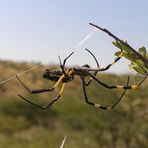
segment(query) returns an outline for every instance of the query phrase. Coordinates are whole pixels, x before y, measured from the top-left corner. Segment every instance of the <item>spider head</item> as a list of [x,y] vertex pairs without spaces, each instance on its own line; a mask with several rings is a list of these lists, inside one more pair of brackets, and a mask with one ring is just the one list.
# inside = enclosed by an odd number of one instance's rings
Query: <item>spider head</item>
[[45,69],[42,76],[44,79],[48,79],[49,75],[50,75],[51,71],[50,69]]
[[52,70],[48,69],[44,69],[46,70],[44,71],[42,76],[45,80],[46,79],[53,81],[58,81],[58,80],[61,76],[62,75],[61,71]]

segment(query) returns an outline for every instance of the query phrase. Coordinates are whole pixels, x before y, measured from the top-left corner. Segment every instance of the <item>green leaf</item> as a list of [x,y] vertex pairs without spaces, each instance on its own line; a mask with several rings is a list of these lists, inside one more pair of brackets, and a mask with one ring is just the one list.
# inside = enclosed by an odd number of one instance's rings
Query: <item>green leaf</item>
[[131,61],[135,61],[137,59],[135,57],[130,54],[125,52],[117,51],[116,53],[115,51],[115,56],[119,56],[122,52],[123,53],[123,57],[124,57],[129,60]]
[[148,72],[144,70],[146,69],[141,69],[143,68],[139,67],[132,64],[129,64],[129,68],[134,71],[135,71],[140,74],[144,75]]
[[117,51],[116,53],[115,51],[115,56],[119,56],[121,53],[121,51]]
[[[130,62],[131,60],[131,64],[129,65],[130,69],[133,69],[131,70],[135,71],[140,74],[145,75],[147,72],[148,74],[148,69],[143,61],[136,56],[132,51],[131,53],[131,49],[128,49],[128,47],[122,43],[120,42],[113,42],[113,45],[122,50],[122,51],[119,51],[115,52],[115,56],[119,56],[121,53],[122,52],[123,52],[123,57],[129,60]],[[144,57],[147,59],[148,59],[148,55],[147,51],[145,47],[141,47],[138,52]],[[127,43],[125,42],[124,42],[125,44]]]
[[146,59],[148,59],[148,52],[146,55]]
[[124,57],[129,60],[133,62],[137,59],[133,56],[133,55],[128,53],[124,53]]
[[[127,46],[120,42],[112,42],[114,46],[115,46],[120,49],[128,53],[132,53],[131,52],[130,48],[129,50]],[[123,40],[123,42],[124,42],[124,41]],[[126,42],[125,43],[126,45]]]
[[138,66],[145,67],[145,63],[144,65],[143,61],[139,60],[135,60],[134,63],[138,65]]
[[139,52],[142,56],[146,58],[146,56],[147,52],[145,47],[141,47],[140,49],[139,47]]

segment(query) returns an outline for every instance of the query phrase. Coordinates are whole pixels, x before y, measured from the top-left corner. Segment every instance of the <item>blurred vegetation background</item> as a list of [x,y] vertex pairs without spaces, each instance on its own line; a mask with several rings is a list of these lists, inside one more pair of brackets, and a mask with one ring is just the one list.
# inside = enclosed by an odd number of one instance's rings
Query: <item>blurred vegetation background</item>
[[[68,83],[63,95],[59,101],[46,110],[39,109],[21,100],[17,95],[19,93],[33,101],[43,105],[47,103],[48,100],[57,95],[59,88],[52,93],[30,95],[19,83],[16,79],[12,80],[0,85],[0,148],[38,148],[42,147],[47,148],[59,148],[64,136],[67,136],[67,140],[65,144],[65,148],[108,148],[148,148],[148,93],[147,89],[148,85],[148,79],[143,83],[139,89],[135,90],[129,90],[123,98],[119,105],[111,112],[104,111],[88,105],[86,104],[84,99],[80,79],[75,77],[75,80],[70,83]],[[116,90],[109,90],[94,82],[87,88],[89,97],[93,102],[97,102],[104,105],[110,105],[121,95],[122,91]],[[50,87],[55,83],[42,79],[42,72],[46,67],[42,66],[24,74],[19,77],[31,88],[37,89],[38,88]],[[0,61],[0,82],[8,78],[33,66],[35,63],[18,63],[6,61]],[[125,85],[127,80],[127,75],[118,75],[112,74],[100,73],[96,76],[101,80],[109,84]],[[142,78],[141,76],[130,75],[130,84],[137,84]],[[54,65],[49,68],[59,68]]]

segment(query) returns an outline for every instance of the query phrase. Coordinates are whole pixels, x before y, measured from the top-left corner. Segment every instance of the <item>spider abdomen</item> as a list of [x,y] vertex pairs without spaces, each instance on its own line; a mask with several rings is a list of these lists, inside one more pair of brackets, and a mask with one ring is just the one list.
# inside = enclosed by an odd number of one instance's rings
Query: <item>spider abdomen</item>
[[[58,81],[63,74],[63,73],[64,72],[55,70],[49,71],[51,70],[46,70],[43,75],[43,78],[46,79],[56,82]],[[67,76],[63,77],[61,82],[64,83],[71,81],[74,79],[74,75],[65,75]]]

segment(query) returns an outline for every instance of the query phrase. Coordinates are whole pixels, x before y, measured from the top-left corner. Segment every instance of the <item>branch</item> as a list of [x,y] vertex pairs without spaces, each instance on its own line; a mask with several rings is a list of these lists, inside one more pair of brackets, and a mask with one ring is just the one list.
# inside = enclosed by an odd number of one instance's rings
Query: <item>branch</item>
[[90,23],[89,24],[91,25],[106,33],[117,41],[121,43],[125,46],[131,51],[132,51],[133,54],[147,65],[145,66],[148,67],[148,59],[147,59],[140,54],[132,47],[128,44],[123,41],[116,36],[106,29],[104,28],[102,28],[94,24]]

